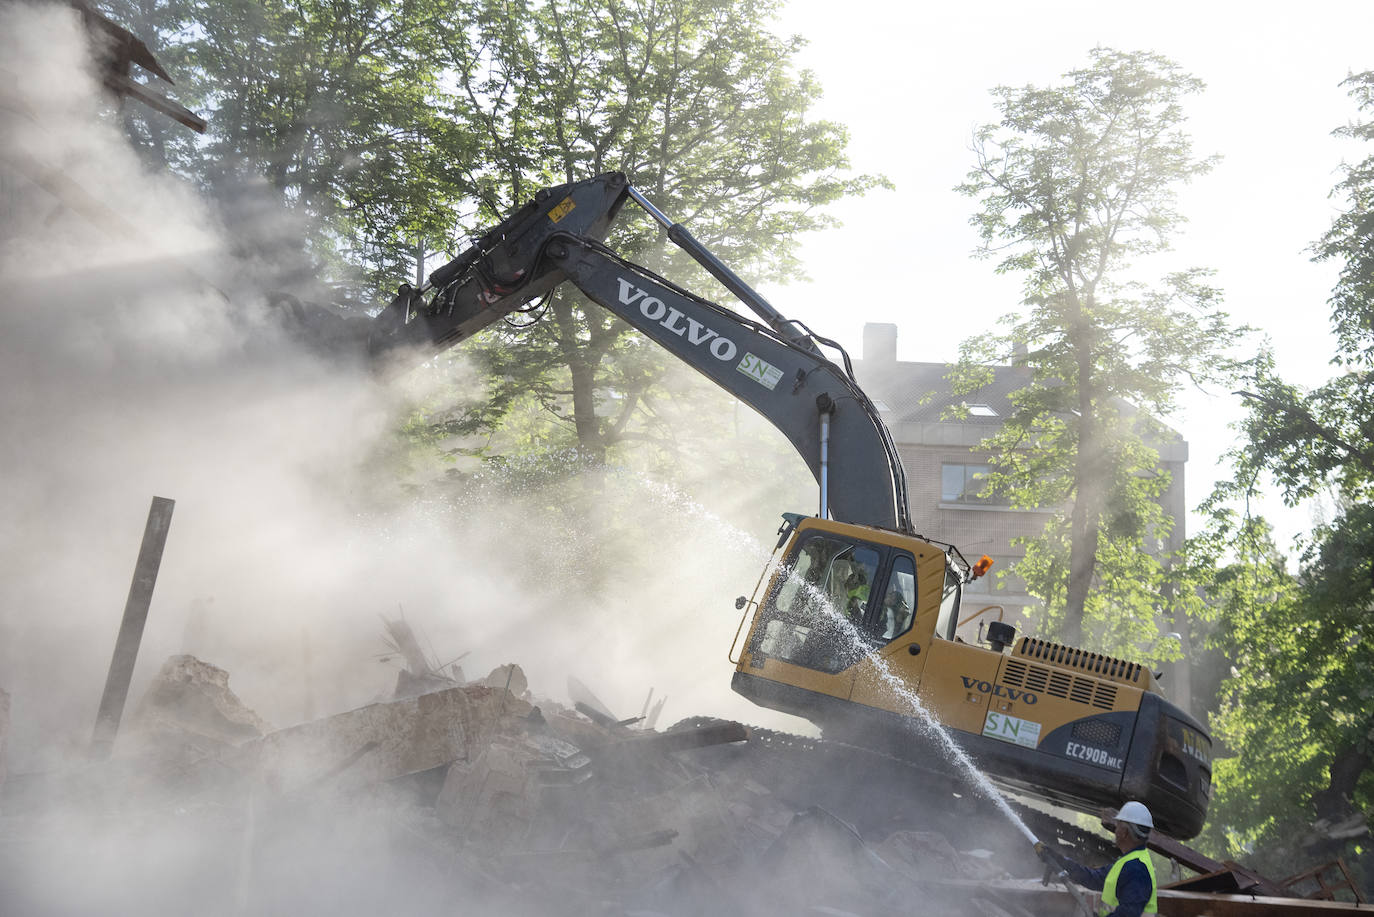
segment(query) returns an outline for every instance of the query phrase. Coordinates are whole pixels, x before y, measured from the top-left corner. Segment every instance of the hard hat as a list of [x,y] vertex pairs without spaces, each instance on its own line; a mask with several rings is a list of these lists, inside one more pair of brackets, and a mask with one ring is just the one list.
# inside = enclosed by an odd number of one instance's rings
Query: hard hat
[[1136,801],[1129,801],[1122,806],[1116,816],[1116,821],[1122,821],[1153,829],[1153,822],[1151,814],[1145,805]]

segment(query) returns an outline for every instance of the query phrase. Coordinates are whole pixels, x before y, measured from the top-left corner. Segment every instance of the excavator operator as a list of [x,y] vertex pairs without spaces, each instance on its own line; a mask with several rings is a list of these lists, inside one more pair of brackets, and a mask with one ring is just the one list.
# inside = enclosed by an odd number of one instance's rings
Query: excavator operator
[[889,640],[905,631],[910,624],[911,610],[898,584],[894,581],[889,587],[882,606],[882,615],[877,624],[883,629],[882,637]]
[[869,595],[870,587],[864,568],[856,564],[849,575],[845,583],[846,591],[845,616],[855,625],[862,623]]
[[1157,913],[1155,872],[1146,843],[1153,826],[1152,815],[1141,802],[1131,801],[1124,804],[1115,817],[1115,842],[1122,855],[1110,866],[1089,870],[1040,842],[1035,843],[1036,854],[1049,865],[1062,868],[1071,880],[1084,887],[1102,892],[1101,917],[1154,917]]

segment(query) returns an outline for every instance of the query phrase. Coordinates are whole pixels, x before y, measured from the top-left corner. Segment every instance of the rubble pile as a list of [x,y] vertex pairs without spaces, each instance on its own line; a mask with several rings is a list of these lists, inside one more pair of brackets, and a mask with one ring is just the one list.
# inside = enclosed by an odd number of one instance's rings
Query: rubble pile
[[[25,782],[24,819],[0,818],[0,892],[33,905],[23,913],[44,913],[42,876],[17,877],[42,854],[23,832],[67,843],[74,865],[85,855],[72,839],[96,825],[119,834],[133,894],[101,900],[104,913],[164,912],[340,914],[484,908],[498,914],[605,914],[610,915],[1007,913],[975,896],[936,906],[939,882],[1005,877],[989,851],[959,852],[945,835],[916,829],[894,800],[913,797],[910,785],[865,810],[812,791],[821,785],[863,787],[866,796],[885,795],[874,773],[856,772],[854,762],[780,768],[787,749],[761,743],[738,723],[700,720],[659,731],[531,696],[519,666],[505,666],[469,684],[435,671],[409,672],[394,699],[275,731],[233,694],[224,671],[187,655],[169,659],[139,705],[113,759],[72,779]],[[170,847],[178,858],[160,865],[154,860]]]

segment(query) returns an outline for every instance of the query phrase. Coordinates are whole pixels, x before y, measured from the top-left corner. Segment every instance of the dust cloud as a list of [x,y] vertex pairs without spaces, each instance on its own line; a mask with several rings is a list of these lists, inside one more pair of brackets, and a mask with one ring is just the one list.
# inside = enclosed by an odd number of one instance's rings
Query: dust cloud
[[[0,330],[0,408],[6,428],[0,489],[7,509],[0,527],[8,574],[0,586],[0,678],[14,699],[13,766],[24,767],[40,747],[65,757],[81,747],[90,726],[151,495],[178,501],[138,669],[144,680],[170,652],[191,651],[232,672],[234,688],[275,725],[300,718],[304,653],[310,656],[315,696],[343,710],[389,691],[396,670],[381,663],[380,616],[404,612],[441,658],[459,656],[469,674],[520,660],[541,689],[560,696],[566,673],[614,673],[604,691],[624,709],[637,707],[650,686],[687,704],[701,682],[728,683],[725,652],[735,622],[731,599],[751,587],[762,559],[730,542],[734,532],[672,489],[616,468],[589,472],[577,517],[549,509],[558,498],[534,471],[478,472],[453,485],[425,478],[394,431],[435,380],[432,368],[386,386],[358,366],[323,360],[285,335],[262,294],[300,266],[242,260],[237,253],[272,249],[228,236],[207,204],[173,176],[147,173],[125,145],[84,66],[84,39],[69,9],[6,7],[4,60],[25,91],[5,98],[6,219],[0,259],[6,290]],[[445,361],[445,386],[482,393],[460,362]],[[271,238],[291,223],[234,202],[259,214],[251,229]],[[660,683],[666,671],[683,683]]]
[[[738,620],[732,599],[753,590],[781,510],[807,510],[812,496],[775,463],[784,441],[698,380],[671,383],[697,394],[720,448],[647,476],[623,468],[590,467],[567,479],[551,460],[499,469],[445,469],[396,433],[404,417],[440,387],[482,396],[481,382],[458,358],[442,361],[383,384],[355,360],[322,357],[294,338],[263,295],[304,272],[288,244],[294,220],[242,188],[232,232],[217,209],[174,176],[146,171],[126,145],[87,65],[86,39],[71,8],[9,4],[0,9],[0,214],[0,506],[0,687],[12,700],[7,750],[9,779],[43,774],[70,788],[70,811],[32,822],[21,844],[5,837],[11,869],[0,885],[18,913],[401,913],[485,901],[484,879],[428,860],[382,798],[325,811],[249,812],[182,820],[177,808],[132,814],[88,804],[100,791],[85,754],[151,496],[172,497],[176,507],[126,713],[126,722],[164,658],[186,652],[228,671],[236,695],[276,728],[391,697],[400,665],[383,642],[382,617],[406,616],[437,663],[457,662],[473,678],[509,661],[523,665],[533,695],[567,702],[566,677],[575,674],[620,716],[638,715],[649,689],[668,702],[664,717],[720,716],[795,729],[799,722],[755,708],[729,692],[728,648]],[[274,831],[253,833],[253,818],[273,819]],[[500,913],[521,910],[503,896]]]

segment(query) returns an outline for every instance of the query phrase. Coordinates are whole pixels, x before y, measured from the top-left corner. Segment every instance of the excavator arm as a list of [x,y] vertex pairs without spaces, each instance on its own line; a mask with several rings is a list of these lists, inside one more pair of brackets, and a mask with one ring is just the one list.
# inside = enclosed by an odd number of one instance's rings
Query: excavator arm
[[788,341],[768,328],[674,286],[588,240],[557,236],[548,247],[548,257],[591,299],[611,311],[709,379],[755,409],[787,437],[826,491],[831,517],[896,530],[904,518],[905,500],[899,500],[900,465],[895,473],[886,447],[886,430],[870,402],[846,374],[817,351]]
[[[421,289],[403,285],[395,298],[365,329],[367,354],[384,367],[403,368],[456,344],[568,282],[761,414],[787,437],[818,480],[829,515],[838,520],[909,532],[904,476],[894,444],[875,407],[859,387],[846,363],[844,369],[822,355],[820,344],[831,344],[784,318],[679,225],[671,223],[630,186],[621,172],[544,190],[450,262],[432,273]],[[767,323],[755,322],[696,295],[615,254],[602,242],[622,205],[631,196],[667,227],[669,238],[686,250]]]

